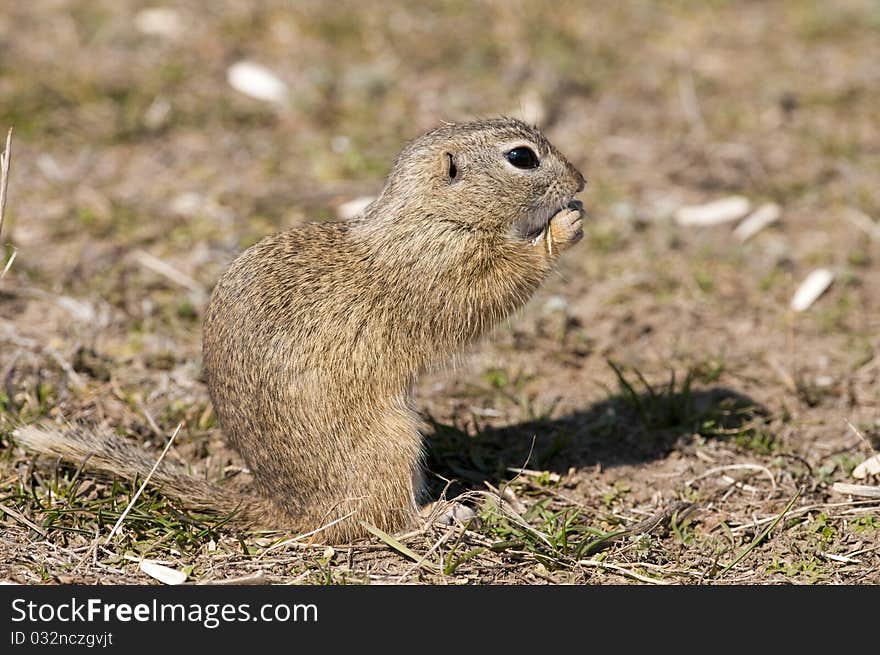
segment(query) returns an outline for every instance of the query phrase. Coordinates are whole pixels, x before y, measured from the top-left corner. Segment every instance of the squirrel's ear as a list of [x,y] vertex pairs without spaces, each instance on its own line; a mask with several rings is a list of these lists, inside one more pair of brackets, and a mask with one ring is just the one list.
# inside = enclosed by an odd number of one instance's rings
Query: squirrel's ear
[[450,152],[445,152],[441,159],[441,169],[446,179],[446,181],[450,183],[455,181],[459,177],[459,172],[454,154]]

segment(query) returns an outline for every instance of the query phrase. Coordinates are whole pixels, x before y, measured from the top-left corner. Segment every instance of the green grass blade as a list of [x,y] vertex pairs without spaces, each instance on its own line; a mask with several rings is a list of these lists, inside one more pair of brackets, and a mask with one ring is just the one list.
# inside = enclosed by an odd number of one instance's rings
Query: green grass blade
[[719,572],[718,577],[722,576],[741,561],[765,539],[791,509],[801,494],[802,489],[798,489],[796,493],[787,504],[780,514],[771,522],[769,526],[744,549],[742,553],[734,559],[731,563],[727,565]]
[[392,548],[407,557],[411,559],[420,565],[425,565],[432,569],[436,569],[436,566],[425,561],[425,558],[421,557],[416,553],[393,537],[377,527],[363,521],[359,521],[361,525],[372,534]]

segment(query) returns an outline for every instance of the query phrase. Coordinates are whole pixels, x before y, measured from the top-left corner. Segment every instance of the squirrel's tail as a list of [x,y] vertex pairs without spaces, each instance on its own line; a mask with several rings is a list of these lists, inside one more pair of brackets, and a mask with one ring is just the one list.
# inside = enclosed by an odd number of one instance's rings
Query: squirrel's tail
[[[76,463],[84,462],[88,468],[103,471],[120,477],[145,479],[154,467],[155,459],[150,453],[109,432],[96,432],[80,426],[71,426],[63,430],[51,425],[36,424],[22,427],[14,431],[13,436],[18,443],[39,453],[55,456]],[[233,522],[238,525],[258,526],[265,522],[267,512],[260,499],[201,480],[191,475],[180,465],[163,459],[150,476],[150,484],[165,494],[180,500],[187,508],[233,515]]]

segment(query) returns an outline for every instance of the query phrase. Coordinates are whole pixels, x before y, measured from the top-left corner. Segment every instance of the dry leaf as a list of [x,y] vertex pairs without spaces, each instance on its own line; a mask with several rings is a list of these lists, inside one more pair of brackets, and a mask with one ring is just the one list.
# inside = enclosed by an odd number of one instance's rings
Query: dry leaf
[[781,214],[781,210],[778,204],[772,203],[768,203],[761,206],[748,216],[737,226],[733,233],[741,242],[745,242],[760,231],[778,220]]
[[178,585],[183,583],[187,578],[187,573],[167,567],[148,560],[142,560],[139,564],[140,570],[149,576],[167,585]]
[[681,207],[674,214],[675,221],[681,225],[706,226],[717,225],[740,219],[747,214],[750,208],[750,203],[748,199],[742,196],[731,196],[707,204]]
[[853,469],[852,476],[857,479],[863,479],[871,475],[880,474],[880,453],[867,459]]

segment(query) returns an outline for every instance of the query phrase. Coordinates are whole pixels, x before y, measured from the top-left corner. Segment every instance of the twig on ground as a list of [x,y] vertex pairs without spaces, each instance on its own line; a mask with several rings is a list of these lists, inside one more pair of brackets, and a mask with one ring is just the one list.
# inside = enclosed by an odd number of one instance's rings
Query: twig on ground
[[0,280],[4,277],[11,267],[17,255],[18,250],[14,249],[4,268],[2,272],[0,272]]
[[716,467],[710,469],[692,479],[686,481],[685,485],[689,487],[695,482],[699,480],[710,476],[720,472],[731,470],[756,470],[765,474],[769,479],[771,483],[773,492],[778,488],[774,477],[771,471],[765,466],[757,464],[749,464],[735,464]]
[[863,231],[873,240],[880,241],[880,226],[868,215],[854,208],[850,207],[844,212],[844,216],[849,222]]
[[661,579],[657,579],[642,575],[624,567],[604,561],[591,559],[587,560],[578,560],[577,564],[582,566],[608,569],[642,582],[658,585],[669,585],[669,582]]
[[243,585],[264,585],[269,584],[270,580],[262,573],[258,573],[251,575],[231,578],[211,580],[201,580],[196,583],[197,585],[216,586]]
[[529,451],[523,464],[519,469],[515,469],[516,475],[510,480],[504,482],[499,493],[503,496],[506,488],[515,483],[524,472],[528,470],[527,467],[533,453],[536,440],[536,436],[533,433]]
[[771,367],[785,387],[792,393],[797,393],[798,389],[796,381],[782,365],[774,358],[767,355],[766,360],[767,364]]
[[873,455],[878,455],[871,444],[851,422],[846,418],[845,421],[850,430],[854,433]]
[[45,538],[47,537],[47,532],[42,528],[34,523],[18,512],[0,503],[0,512],[5,513],[33,530]]
[[165,277],[171,281],[189,290],[193,295],[195,300],[200,304],[207,300],[207,295],[202,285],[192,278],[180,271],[161,259],[144,250],[137,250],[131,255],[137,262],[146,268]]
[[128,505],[122,513],[103,544],[108,545],[120,527],[137,500],[146,487],[154,473],[162,461],[180,430],[183,423],[179,423],[173,434],[172,434],[163,450],[138,490],[132,498]]
[[349,518],[355,514],[357,510],[352,510],[351,512],[324,525],[316,529],[289,539],[283,540],[269,547],[255,559],[261,559],[270,552],[283,547],[287,545],[299,542],[341,522]]
[[880,486],[858,485],[838,482],[833,485],[832,489],[836,492],[866,498],[880,498]]
[[[396,582],[401,585],[411,574],[421,567],[423,562],[442,545],[457,531],[454,528],[450,527],[432,546],[425,554],[422,559],[414,564],[401,575]],[[466,531],[466,526],[462,526],[461,530]],[[441,574],[444,569],[440,569]]]
[[[818,510],[825,510],[838,507],[848,507],[852,508],[857,505],[856,510],[860,507],[873,506],[876,500],[862,500],[860,501],[855,501],[836,503],[829,503],[815,504],[799,508],[789,513],[790,517],[798,516]],[[775,515],[755,520],[755,521],[730,528],[731,534],[736,534],[745,530],[753,529],[772,521],[776,519]],[[840,515],[851,513],[843,510]]]
[[[151,470],[146,477],[144,481],[119,518],[104,542],[103,546],[107,545],[120,527],[123,521],[144,489],[166,454],[182,426],[180,422]],[[99,528],[90,547],[78,564],[73,569],[74,573],[81,568],[89,558],[94,558],[96,562],[97,549],[100,543]]]
[[8,183],[8,179],[11,157],[11,150],[12,128],[8,131],[4,152],[0,157],[0,236],[2,236],[2,231],[7,195]]
[[[2,229],[4,221],[7,197],[8,181],[11,160],[12,148],[12,135],[13,131],[11,127],[8,131],[6,141],[4,152],[0,157],[0,237],[2,237]],[[2,279],[11,267],[17,253],[14,249],[11,255],[0,274],[0,279]]]
[[829,560],[841,563],[858,564],[860,563],[859,560],[846,556],[829,553],[822,551],[818,551],[818,555]]
[[700,137],[704,136],[706,132],[706,125],[701,111],[699,102],[695,87],[693,73],[690,68],[686,68],[678,75],[678,85],[679,97],[685,117]]

